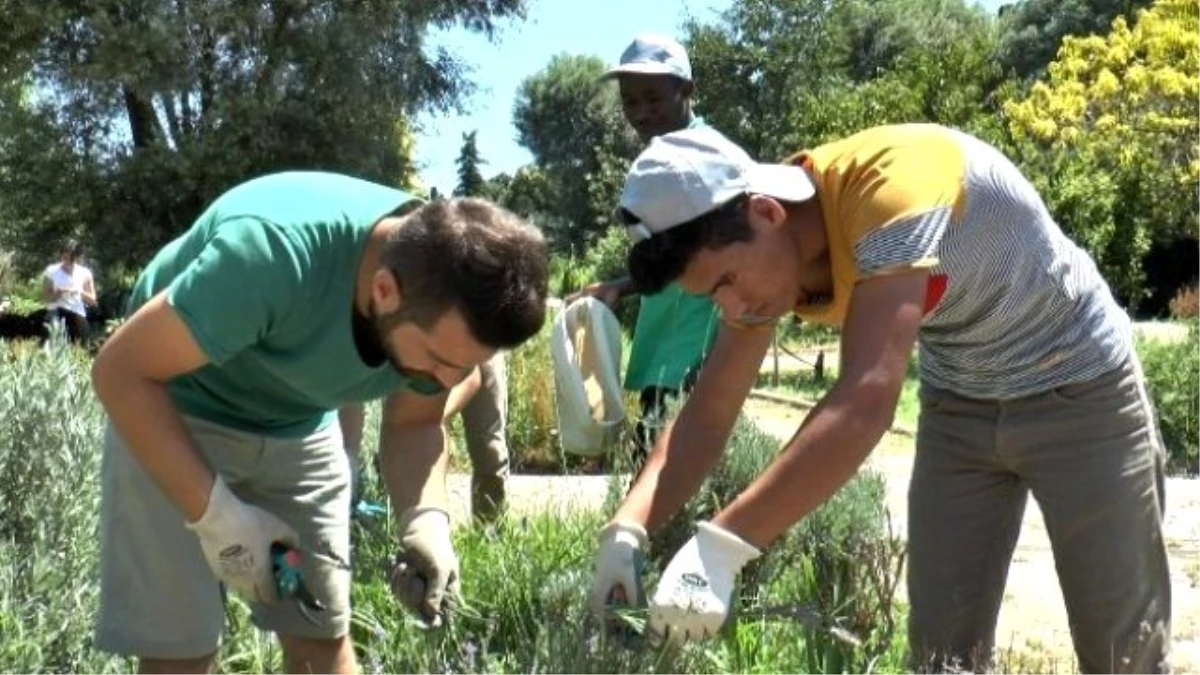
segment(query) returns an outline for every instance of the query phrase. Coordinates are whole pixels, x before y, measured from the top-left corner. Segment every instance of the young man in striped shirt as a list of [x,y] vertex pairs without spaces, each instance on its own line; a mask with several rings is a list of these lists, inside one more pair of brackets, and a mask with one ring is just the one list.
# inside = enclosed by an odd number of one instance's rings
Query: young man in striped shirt
[[636,555],[648,529],[660,526],[689,498],[719,456],[769,345],[775,320],[786,315],[842,326],[840,377],[772,465],[675,555],[650,602],[651,629],[672,641],[714,634],[727,617],[736,573],[784,531],[824,502],[852,477],[891,422],[914,344],[919,350],[922,407],[909,501],[909,636],[914,669],[988,668],[1005,581],[1029,492],[1038,500],[1051,538],[1081,670],[1085,672],[1160,672],[1168,670],[1170,583],[1161,527],[1163,449],[1133,344],[1131,325],[1088,255],[1062,233],[1036,191],[1008,159],[976,138],[943,127],[923,124],[879,127],[794,155],[779,165],[758,164],[714,130],[687,130],[659,138],[638,158],[628,175],[622,199],[636,244],[629,257],[637,285],[650,290],[672,281],[718,302],[725,322],[691,398],[658,443],[640,477],[601,536],[592,596],[599,606],[616,585],[637,602]]

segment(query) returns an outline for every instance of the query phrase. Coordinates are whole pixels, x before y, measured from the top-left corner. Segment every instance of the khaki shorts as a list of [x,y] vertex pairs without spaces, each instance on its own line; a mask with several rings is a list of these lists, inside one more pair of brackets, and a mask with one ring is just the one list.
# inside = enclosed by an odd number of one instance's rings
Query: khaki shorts
[[[99,649],[142,658],[181,659],[201,657],[217,650],[224,623],[224,591],[208,567],[195,534],[186,529],[183,516],[133,458],[110,422],[106,427],[102,468],[101,535],[101,594],[96,638]],[[332,554],[333,559],[349,561],[350,472],[338,425],[302,439],[278,439],[240,431],[185,416],[184,421],[212,468],[221,474],[237,497],[275,514],[298,532],[303,549]],[[250,602],[254,624],[262,629],[304,638],[338,638],[349,631],[351,572],[307,555],[303,571],[305,583],[327,609],[312,614],[319,625],[308,623],[293,600],[269,605]]]

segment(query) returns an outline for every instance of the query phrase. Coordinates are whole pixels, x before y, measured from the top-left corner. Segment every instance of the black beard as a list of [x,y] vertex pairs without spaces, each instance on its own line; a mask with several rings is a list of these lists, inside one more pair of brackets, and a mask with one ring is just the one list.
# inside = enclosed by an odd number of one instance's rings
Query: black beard
[[369,318],[363,315],[356,310],[352,310],[352,331],[355,344],[359,355],[363,362],[373,369],[390,359],[378,328],[378,321],[376,317]]

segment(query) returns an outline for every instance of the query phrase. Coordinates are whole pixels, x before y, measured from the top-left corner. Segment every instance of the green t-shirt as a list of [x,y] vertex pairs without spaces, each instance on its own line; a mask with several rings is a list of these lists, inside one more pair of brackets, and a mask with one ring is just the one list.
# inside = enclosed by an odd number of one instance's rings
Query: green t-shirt
[[[628,391],[638,391],[653,386],[676,389],[681,388],[688,374],[700,366],[715,340],[719,319],[717,307],[709,298],[690,294],[675,283],[656,294],[642,296],[631,348],[624,386]],[[701,116],[695,116],[688,128],[702,127],[707,125]]]
[[342,175],[318,172],[288,172],[264,176],[237,186],[219,197],[188,230],[158,252],[136,282],[127,306],[128,315],[163,289],[211,363],[170,383],[172,397],[183,413],[238,429],[280,437],[300,437],[326,427],[336,419],[336,409],[345,404],[375,399],[405,387],[405,379],[387,362],[373,369],[361,360],[353,337],[352,308],[360,259],[374,223],[415,199],[405,192]]

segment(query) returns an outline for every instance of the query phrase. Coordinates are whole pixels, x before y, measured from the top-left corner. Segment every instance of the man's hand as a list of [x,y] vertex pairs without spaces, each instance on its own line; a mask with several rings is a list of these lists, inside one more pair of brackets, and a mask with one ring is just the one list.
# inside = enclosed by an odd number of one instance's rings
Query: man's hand
[[216,475],[206,510],[198,521],[186,523],[186,527],[197,534],[206,560],[217,579],[228,587],[250,599],[268,603],[278,600],[270,557],[270,547],[273,542],[280,541],[294,546],[299,545],[298,536],[294,530],[274,515],[239,500],[228,488],[221,477]]
[[699,522],[695,535],[676,554],[664,572],[650,606],[650,632],[657,638],[674,644],[715,635],[727,619],[736,576],[743,566],[761,555],[759,550],[732,533],[710,522]]
[[569,304],[580,298],[587,296],[593,297],[601,301],[611,309],[615,308],[622,295],[620,285],[610,282],[598,282],[589,285],[564,299],[565,304]]
[[601,530],[590,597],[592,612],[601,626],[608,626],[607,607],[612,604],[619,603],[634,607],[644,606],[644,592],[641,579],[644,551],[648,546],[647,531],[640,525],[628,522],[612,522]]
[[393,592],[403,605],[418,616],[430,627],[438,627],[447,622],[459,591],[459,562],[452,545],[449,514],[441,508],[412,507],[400,515],[401,550],[391,574],[390,583]]

